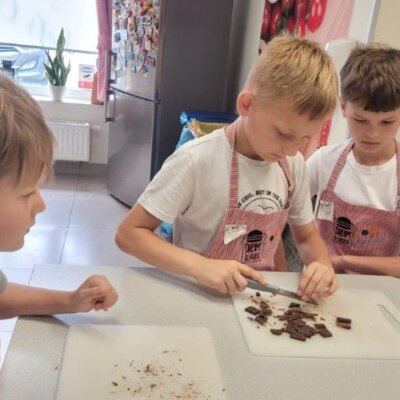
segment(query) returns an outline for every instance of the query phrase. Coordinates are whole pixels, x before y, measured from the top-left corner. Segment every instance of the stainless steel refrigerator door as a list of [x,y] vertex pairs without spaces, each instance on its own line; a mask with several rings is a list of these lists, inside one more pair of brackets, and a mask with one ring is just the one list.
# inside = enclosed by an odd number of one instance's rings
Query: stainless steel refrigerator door
[[152,152],[153,128],[154,119],[157,109],[157,104],[116,90],[112,90],[110,96],[110,103],[108,107],[110,111],[109,124],[109,146],[108,177],[107,179],[109,191],[117,198],[124,203],[131,206],[135,203],[150,181]]

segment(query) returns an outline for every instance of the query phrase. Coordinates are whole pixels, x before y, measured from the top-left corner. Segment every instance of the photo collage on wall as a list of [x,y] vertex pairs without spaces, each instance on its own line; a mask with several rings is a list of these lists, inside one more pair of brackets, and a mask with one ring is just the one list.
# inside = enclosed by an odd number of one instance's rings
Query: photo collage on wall
[[129,65],[131,73],[146,76],[150,70],[155,68],[159,39],[159,6],[160,0],[113,0],[113,21],[112,50],[117,54],[116,65],[116,70],[125,68]]

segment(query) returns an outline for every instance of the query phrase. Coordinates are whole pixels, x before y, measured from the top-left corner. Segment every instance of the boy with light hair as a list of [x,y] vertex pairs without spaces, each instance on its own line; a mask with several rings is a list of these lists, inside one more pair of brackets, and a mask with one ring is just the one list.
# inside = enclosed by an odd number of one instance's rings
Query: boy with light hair
[[[46,208],[38,188],[52,172],[54,138],[45,121],[39,106],[27,92],[0,72],[0,237],[0,251],[16,251],[24,245],[24,236],[35,223],[35,216]],[[71,291],[60,291],[31,287],[7,282],[5,275],[0,270],[0,318],[7,318],[23,315],[46,315],[60,313],[84,312],[92,310],[108,310],[118,299],[117,293],[104,276],[94,275],[88,278],[78,289]]]
[[[302,142],[318,133],[335,108],[337,97],[337,78],[334,66],[328,54],[316,43],[291,37],[277,37],[268,43],[251,72],[245,87],[237,97],[238,119],[230,126],[188,143],[169,157],[120,226],[116,238],[121,249],[163,269],[190,276],[202,284],[224,293],[242,291],[247,285],[246,276],[265,284],[265,277],[258,271],[280,269],[273,261],[286,221],[291,226],[300,254],[307,267],[299,283],[298,292],[306,300],[330,295],[337,289],[337,281],[326,247],[318,233],[314,222],[309,192],[309,184],[303,158],[297,151]],[[153,233],[161,221],[174,222],[174,244],[167,243]]]

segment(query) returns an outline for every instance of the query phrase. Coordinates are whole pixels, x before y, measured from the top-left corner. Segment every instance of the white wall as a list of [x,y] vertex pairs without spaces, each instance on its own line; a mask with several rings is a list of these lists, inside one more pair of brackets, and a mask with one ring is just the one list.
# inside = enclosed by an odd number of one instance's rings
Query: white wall
[[264,5],[264,0],[235,0],[233,8],[232,29],[231,37],[230,60],[230,66],[228,74],[228,89],[227,96],[229,109],[234,112],[237,95],[243,87],[246,81],[249,72],[258,55],[260,35]]
[[399,25],[400,9],[400,0],[380,0],[380,6],[377,18],[374,37],[373,36],[373,40],[385,43],[393,47],[400,48],[400,29]]
[[91,126],[90,163],[108,164],[108,126],[104,121],[104,106],[88,104],[84,102],[68,102],[68,100],[63,102],[55,102],[48,99],[37,99],[42,109],[47,120],[58,120],[84,122],[88,122]]

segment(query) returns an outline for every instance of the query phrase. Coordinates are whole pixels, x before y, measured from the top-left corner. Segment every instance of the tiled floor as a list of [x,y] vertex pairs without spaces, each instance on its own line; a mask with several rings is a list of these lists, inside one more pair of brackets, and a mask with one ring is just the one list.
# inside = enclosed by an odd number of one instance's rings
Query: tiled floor
[[[119,224],[130,209],[108,194],[105,175],[86,175],[78,169],[72,173],[56,174],[52,182],[46,183],[41,192],[47,205],[46,211],[36,217],[36,224],[25,238],[25,245],[23,249],[13,253],[0,253],[0,269],[4,271],[10,281],[26,284],[29,282],[34,264],[110,265],[121,266],[144,266],[142,262],[121,252],[114,243],[114,235]],[[15,323],[15,319],[0,321],[0,339],[1,343],[0,366],[9,343]]]

